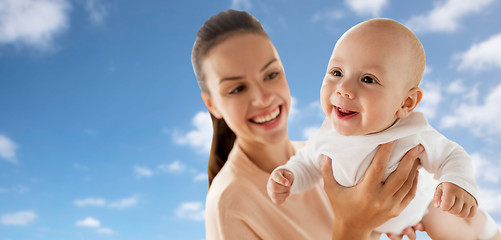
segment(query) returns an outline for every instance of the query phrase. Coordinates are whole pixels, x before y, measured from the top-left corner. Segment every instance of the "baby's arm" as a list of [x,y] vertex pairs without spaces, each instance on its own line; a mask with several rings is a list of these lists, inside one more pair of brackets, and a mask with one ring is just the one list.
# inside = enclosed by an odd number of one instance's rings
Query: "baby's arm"
[[461,146],[454,142],[449,140],[439,133],[434,130],[424,134],[423,139],[428,140],[425,145],[426,155],[421,158],[421,162],[427,171],[434,173],[436,178],[441,182],[435,190],[434,203],[435,207],[459,217],[472,217],[475,213],[478,206],[476,198],[477,194],[477,189],[473,174],[473,168],[471,158]]
[[292,172],[286,169],[282,168],[278,168],[273,171],[268,181],[267,186],[267,192],[273,203],[278,204],[283,203],[290,194],[291,186],[294,180],[294,176]]
[[439,184],[435,192],[434,199],[434,203],[435,207],[448,212],[459,217],[468,218],[473,217],[475,214],[478,206],[477,202],[473,196],[466,191],[460,187],[452,183],[448,182],[444,182]]
[[290,158],[285,165],[280,166],[273,171],[267,183],[267,192],[272,201],[276,204],[280,204],[284,202],[288,196],[305,191],[311,188],[321,180],[321,174],[320,170],[321,164],[318,159],[315,158],[315,152],[312,146],[313,146],[315,139],[313,138],[307,142],[305,146],[298,150],[295,155]]

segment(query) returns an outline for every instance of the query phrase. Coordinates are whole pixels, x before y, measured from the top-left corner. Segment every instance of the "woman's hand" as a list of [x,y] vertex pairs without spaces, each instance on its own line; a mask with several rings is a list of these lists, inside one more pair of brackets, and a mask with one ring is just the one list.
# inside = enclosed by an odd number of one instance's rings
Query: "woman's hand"
[[424,226],[420,221],[419,223],[411,227],[405,228],[403,231],[403,235],[387,234],[386,234],[389,239],[392,240],[402,240],[403,238],[403,236],[408,236],[406,237],[410,240],[416,240],[416,231],[425,231]]
[[334,214],[334,232],[333,239],[367,239],[374,228],[382,224],[391,218],[397,216],[410,202],[415,196],[417,184],[417,175],[418,157],[425,149],[420,145],[408,151],[401,161],[397,169],[383,182],[383,178],[390,155],[394,145],[394,141],[380,146],[365,174],[364,178],[358,185],[351,187],[343,187],[334,179],[332,170],[331,159],[326,159],[322,167],[322,173],[324,181],[324,188],[329,198]]

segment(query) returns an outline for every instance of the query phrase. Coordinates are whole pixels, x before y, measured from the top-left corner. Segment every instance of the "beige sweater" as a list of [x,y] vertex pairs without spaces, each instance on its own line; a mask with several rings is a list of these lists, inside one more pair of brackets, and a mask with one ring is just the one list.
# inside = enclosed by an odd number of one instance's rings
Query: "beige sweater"
[[274,205],[267,195],[266,186],[270,174],[260,169],[249,160],[236,143],[224,166],[213,181],[207,195],[206,204],[206,240],[222,239],[331,239],[333,216],[328,200],[323,190],[321,184],[317,184],[313,189],[291,197],[282,205]]

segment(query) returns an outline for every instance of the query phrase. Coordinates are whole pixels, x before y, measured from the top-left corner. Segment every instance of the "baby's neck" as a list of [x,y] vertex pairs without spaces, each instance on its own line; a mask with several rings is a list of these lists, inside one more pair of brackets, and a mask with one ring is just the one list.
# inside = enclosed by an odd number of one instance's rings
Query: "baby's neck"
[[343,135],[346,136],[366,136],[374,134],[377,134],[387,130],[396,124],[396,123],[401,119],[397,117],[393,122],[393,123],[385,127],[380,130],[375,131],[357,135]]

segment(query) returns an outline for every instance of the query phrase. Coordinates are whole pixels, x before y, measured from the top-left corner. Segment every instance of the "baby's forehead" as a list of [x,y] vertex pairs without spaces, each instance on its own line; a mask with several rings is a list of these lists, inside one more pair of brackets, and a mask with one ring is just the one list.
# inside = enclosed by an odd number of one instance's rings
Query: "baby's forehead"
[[351,59],[358,65],[362,63],[381,65],[387,70],[396,70],[396,72],[409,71],[407,75],[413,76],[410,81],[418,83],[422,75],[425,63],[425,56],[423,47],[418,38],[407,28],[401,24],[395,21],[387,19],[375,19],[360,23],[347,31],[343,35],[336,44],[329,65],[333,64],[337,60]]
[[402,45],[408,47],[419,47],[421,44],[415,35],[407,28],[401,24],[395,21],[387,19],[375,19],[363,22],[355,26],[350,29],[344,34],[342,38],[359,39],[367,39],[367,41],[371,41],[382,40],[380,44],[395,45]]

